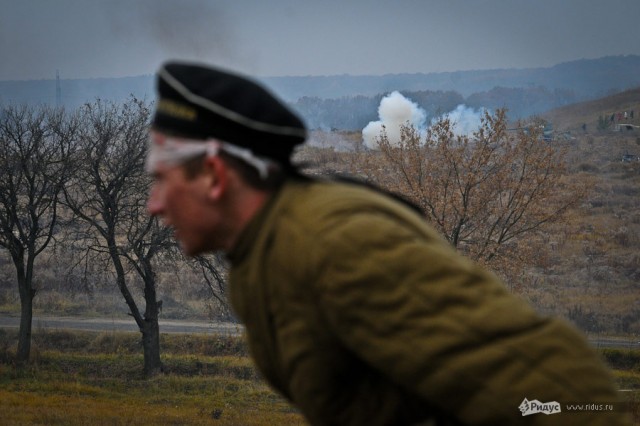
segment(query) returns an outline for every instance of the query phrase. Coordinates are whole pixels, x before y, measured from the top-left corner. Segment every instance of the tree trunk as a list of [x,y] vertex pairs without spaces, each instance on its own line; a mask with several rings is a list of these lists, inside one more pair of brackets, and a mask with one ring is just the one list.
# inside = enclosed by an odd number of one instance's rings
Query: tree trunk
[[144,294],[146,306],[145,311],[144,325],[141,330],[143,335],[142,335],[144,355],[144,367],[145,375],[149,377],[162,372],[163,368],[160,357],[159,325],[158,320],[159,308],[155,287],[155,277],[149,261],[146,259],[142,261],[145,272],[144,279],[145,285]]
[[[32,317],[33,297],[29,287],[25,290],[30,293],[23,297],[23,290],[20,291],[21,305],[21,315],[19,333],[18,348],[16,356],[16,361],[20,364],[26,363],[29,359],[31,346],[32,322]],[[28,284],[19,284],[22,286],[28,286]]]
[[114,239],[110,239],[109,250],[116,272],[116,278],[119,288],[142,335],[142,342],[144,358],[144,372],[145,376],[150,377],[161,372],[163,368],[160,358],[160,349],[158,315],[158,304],[156,300],[155,281],[149,265],[145,265],[145,270],[149,271],[148,275],[144,278],[145,284],[144,296],[146,304],[145,313],[143,318],[126,284],[126,275]]
[[20,364],[26,363],[29,359],[30,355],[32,327],[32,322],[33,300],[35,293],[31,287],[31,281],[25,274],[24,265],[20,264],[16,264],[18,279],[19,292],[21,305],[21,316],[19,332],[18,347],[16,358],[16,362]]
[[157,318],[145,318],[144,322],[144,326],[142,330],[142,340],[144,356],[144,373],[146,377],[150,377],[162,372],[163,369],[160,357],[160,337],[158,319]]

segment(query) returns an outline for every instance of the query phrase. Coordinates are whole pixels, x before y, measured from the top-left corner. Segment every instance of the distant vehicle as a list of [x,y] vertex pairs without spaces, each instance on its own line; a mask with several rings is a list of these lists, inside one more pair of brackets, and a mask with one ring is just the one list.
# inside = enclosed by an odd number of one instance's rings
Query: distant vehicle
[[[554,138],[553,126],[552,123],[544,121],[543,123],[539,125],[539,128],[543,130],[541,136],[543,141],[549,142],[553,140]],[[533,131],[532,126],[525,126],[523,127],[508,128],[507,131],[514,131],[523,130],[525,134],[529,135]]]
[[622,123],[620,123],[616,125],[616,130],[619,131],[628,130],[626,131],[631,131],[635,129],[640,129],[640,126],[632,124]]
[[624,154],[621,161],[624,162],[633,162],[640,161],[640,156],[635,155],[631,154]]

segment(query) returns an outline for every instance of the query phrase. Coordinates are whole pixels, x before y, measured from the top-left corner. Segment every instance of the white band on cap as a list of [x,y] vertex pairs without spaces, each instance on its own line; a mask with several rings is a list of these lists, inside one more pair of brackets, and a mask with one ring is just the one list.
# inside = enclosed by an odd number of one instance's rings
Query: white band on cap
[[214,139],[203,140],[195,140],[180,138],[168,137],[163,135],[156,140],[150,137],[149,144],[149,149],[145,164],[145,168],[148,173],[152,173],[160,163],[170,166],[176,166],[200,155],[213,156],[217,155],[221,150],[232,156],[242,160],[256,169],[262,179],[266,179],[268,175],[268,170],[272,162],[256,156],[249,149],[243,148]]

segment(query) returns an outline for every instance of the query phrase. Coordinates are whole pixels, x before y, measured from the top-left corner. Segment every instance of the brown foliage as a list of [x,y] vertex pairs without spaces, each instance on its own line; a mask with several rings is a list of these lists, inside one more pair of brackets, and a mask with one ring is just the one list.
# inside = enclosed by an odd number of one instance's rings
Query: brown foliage
[[568,208],[583,198],[586,191],[585,185],[564,178],[565,168],[563,153],[542,140],[540,123],[535,122],[526,128],[521,122],[515,132],[507,130],[507,117],[502,109],[494,115],[485,112],[480,129],[469,137],[454,134],[453,125],[448,118],[443,118],[427,130],[423,137],[418,130],[409,125],[402,127],[400,143],[392,144],[383,130],[378,140],[379,152],[366,152],[357,156],[352,170],[388,190],[402,195],[420,207],[425,215],[451,244],[475,260],[487,264],[503,275],[512,277],[518,275],[524,265],[532,260],[533,251],[530,237],[547,224],[560,218]]

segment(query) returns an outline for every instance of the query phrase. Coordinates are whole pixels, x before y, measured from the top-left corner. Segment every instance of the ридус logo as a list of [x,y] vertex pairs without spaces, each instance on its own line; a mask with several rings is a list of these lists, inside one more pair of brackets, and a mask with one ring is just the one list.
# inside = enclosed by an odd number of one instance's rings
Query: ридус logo
[[518,407],[522,413],[522,416],[524,416],[541,413],[548,415],[551,414],[556,414],[561,412],[561,407],[559,403],[555,401],[543,403],[537,400],[528,400],[526,397]]

